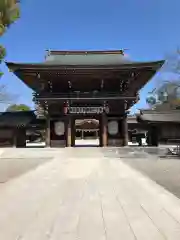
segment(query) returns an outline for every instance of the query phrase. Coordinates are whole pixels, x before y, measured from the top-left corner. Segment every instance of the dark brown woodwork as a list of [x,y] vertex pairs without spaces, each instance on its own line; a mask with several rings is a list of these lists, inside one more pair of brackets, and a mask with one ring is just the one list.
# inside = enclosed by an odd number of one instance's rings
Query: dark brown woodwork
[[127,117],[125,114],[122,120],[122,132],[123,142],[123,146],[128,146],[128,126]]
[[107,121],[107,116],[104,114],[102,114],[102,119],[101,123],[102,127],[101,125],[102,129],[102,146],[105,147],[107,146],[108,141],[107,136],[108,138],[107,125],[108,122]]
[[123,87],[127,94],[130,91],[138,91],[154,74],[157,69],[159,69],[164,62],[162,61],[158,61],[156,62],[149,62],[143,63],[133,62],[125,63],[114,65],[82,65],[66,65],[64,66],[57,63],[52,64],[23,64],[7,63],[8,67],[15,72],[17,76],[29,86],[33,89],[39,92],[41,88],[41,79],[44,83],[50,81],[53,88],[55,82],[60,84],[61,88],[66,85],[68,87],[67,81],[75,81],[76,83],[87,84],[89,80],[95,84],[99,83],[102,79],[108,80],[103,84],[109,86],[109,83],[115,82],[112,85],[114,91],[119,90],[116,86],[121,80],[122,84],[122,89]]
[[16,135],[16,147],[19,148],[25,148],[26,146],[26,129],[24,128],[17,128]]
[[[46,146],[50,146],[51,144],[71,146],[75,146],[75,119],[79,118],[83,119],[87,117],[87,114],[82,115],[67,111],[69,107],[78,106],[103,106],[105,101],[109,108],[109,112],[99,114],[89,114],[88,118],[99,118],[100,122],[100,146],[107,146],[109,137],[113,140],[117,140],[125,146],[128,144],[128,129],[126,116],[124,114],[125,110],[129,109],[137,100],[137,92],[154,74],[162,65],[164,61],[148,62],[144,63],[140,62],[131,62],[125,58],[123,50],[117,50],[113,51],[46,51],[45,63],[35,64],[26,64],[6,63],[9,68],[27,85],[35,91],[34,100],[48,113],[46,129]],[[107,118],[115,116],[119,125],[119,131],[117,136],[109,136],[107,130]],[[56,135],[54,127],[56,122],[64,121],[66,132],[62,135]],[[77,60],[73,63],[71,57],[66,61],[56,59],[65,59],[63,55],[73,55],[73,59],[77,55]],[[97,54],[104,54],[103,59],[97,60]],[[85,57],[87,61],[83,62],[78,55]],[[105,55],[116,55],[114,59]],[[70,64],[68,65],[60,65],[64,63]],[[95,56],[85,56],[94,54]],[[66,102],[69,102],[69,106],[67,106]],[[62,56],[53,57],[57,55],[62,55]],[[126,107],[123,103],[126,102]],[[97,61],[91,60],[96,59]]]
[[150,79],[153,77],[156,72],[156,70],[154,69],[144,69],[137,71],[133,78],[130,81],[128,89],[126,92],[128,94],[137,93],[149,80]]
[[71,122],[71,118],[72,117],[68,116],[67,117],[66,126],[67,124],[66,131],[66,145],[67,147],[71,147],[72,145],[72,129],[71,131],[72,126]]
[[76,117],[71,116],[71,146],[74,147],[75,145],[76,133],[75,118]]
[[50,147],[51,143],[51,128],[50,119],[51,118],[47,117],[46,124],[46,147]]
[[151,127],[150,125],[149,134],[149,138],[150,136],[149,141],[150,139],[149,144],[151,146],[156,146],[157,148],[158,144],[158,130],[157,126],[153,125]]

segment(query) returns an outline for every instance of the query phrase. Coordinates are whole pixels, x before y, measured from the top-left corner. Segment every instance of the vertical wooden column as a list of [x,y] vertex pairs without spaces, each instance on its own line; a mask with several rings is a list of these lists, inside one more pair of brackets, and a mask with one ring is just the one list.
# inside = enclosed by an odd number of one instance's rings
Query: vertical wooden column
[[151,129],[150,125],[148,125],[148,129],[146,138],[146,142],[148,146],[151,146]]
[[151,126],[150,135],[150,141],[151,139],[150,145],[152,146],[156,146],[157,148],[158,144],[158,130],[156,126]]
[[20,127],[17,129],[17,133],[16,138],[17,136],[16,141],[16,147],[18,148],[22,148],[26,147],[26,131],[25,127]]
[[51,129],[50,118],[48,115],[46,122],[46,147],[50,147],[51,145]]
[[72,145],[72,137],[71,124],[72,126],[71,121],[71,117],[69,116],[67,116],[67,121],[66,136],[67,136],[66,139],[66,145],[67,147],[71,147]]
[[75,120],[73,116],[71,116],[71,146],[74,147],[75,146],[76,132]]
[[18,131],[17,133],[17,129],[16,127],[13,131],[13,147],[16,147],[17,145],[17,137]]
[[98,138],[98,131],[97,129],[95,133],[96,139]]
[[106,147],[108,142],[107,135],[108,137],[107,128],[107,116],[104,114],[102,114],[102,122],[101,120],[102,128],[102,147]]
[[128,146],[128,127],[127,116],[125,113],[122,120],[122,128],[123,142],[123,146]]

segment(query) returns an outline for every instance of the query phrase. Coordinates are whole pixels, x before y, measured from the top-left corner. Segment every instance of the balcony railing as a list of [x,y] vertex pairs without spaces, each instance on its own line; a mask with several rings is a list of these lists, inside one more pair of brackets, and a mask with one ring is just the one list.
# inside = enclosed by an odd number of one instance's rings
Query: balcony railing
[[126,100],[130,99],[131,100],[135,100],[136,98],[136,96],[130,96],[124,95],[121,93],[100,92],[96,93],[92,92],[85,93],[87,92],[70,92],[68,93],[44,93],[34,94],[34,98],[38,100],[68,100],[87,99],[95,99],[99,100],[111,99],[122,99]]

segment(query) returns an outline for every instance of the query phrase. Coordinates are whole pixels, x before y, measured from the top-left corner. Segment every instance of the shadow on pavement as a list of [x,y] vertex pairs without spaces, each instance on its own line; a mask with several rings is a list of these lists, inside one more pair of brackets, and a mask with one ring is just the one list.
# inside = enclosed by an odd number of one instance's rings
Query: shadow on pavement
[[18,158],[0,158],[0,184],[5,183],[10,180],[35,169],[36,168],[41,165],[44,164],[53,159],[54,158],[34,158],[30,157],[25,158],[22,157]]

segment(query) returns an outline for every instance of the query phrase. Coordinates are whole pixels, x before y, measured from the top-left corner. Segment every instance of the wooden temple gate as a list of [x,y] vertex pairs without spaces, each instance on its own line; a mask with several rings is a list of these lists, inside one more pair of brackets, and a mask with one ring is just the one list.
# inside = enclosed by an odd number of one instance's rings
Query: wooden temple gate
[[148,81],[162,65],[164,61],[142,63],[130,62],[125,56],[123,50],[115,51],[48,51],[45,59],[45,63],[37,64],[29,64],[7,63],[8,67],[26,84],[34,90],[34,100],[38,108],[43,109],[46,120],[46,146],[57,147],[65,146],[69,147],[75,145],[75,119],[95,118],[99,120],[99,128],[100,146],[128,146],[128,128],[127,119],[128,109],[139,100],[138,92]]
[[76,131],[76,127],[75,123],[76,119],[95,118],[99,120],[99,141],[101,147],[110,146],[128,146],[128,133],[127,118],[124,116],[118,116],[110,117],[104,113],[100,114],[87,115],[81,114],[68,114],[65,116],[54,118],[52,116],[47,118],[46,139],[46,145],[54,147],[60,146],[65,147],[63,146],[71,147],[75,146]]

